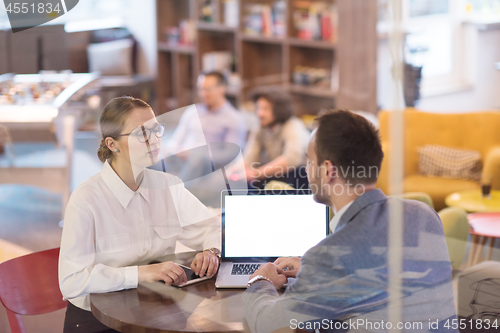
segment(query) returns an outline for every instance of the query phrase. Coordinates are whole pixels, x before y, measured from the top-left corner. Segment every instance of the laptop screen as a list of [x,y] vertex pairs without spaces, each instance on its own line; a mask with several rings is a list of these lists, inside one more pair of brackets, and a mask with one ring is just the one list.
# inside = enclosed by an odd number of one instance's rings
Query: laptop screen
[[239,194],[233,190],[232,195],[223,192],[223,256],[227,258],[274,258],[284,256],[301,256],[309,249],[325,238],[328,233],[328,208],[324,205],[316,203],[309,191],[258,191]]

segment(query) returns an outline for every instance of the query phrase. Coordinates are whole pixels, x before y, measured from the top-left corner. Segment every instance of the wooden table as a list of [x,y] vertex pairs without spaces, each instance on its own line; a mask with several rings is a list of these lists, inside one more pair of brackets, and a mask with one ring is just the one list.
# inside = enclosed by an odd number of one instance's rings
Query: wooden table
[[483,198],[480,190],[470,190],[468,191],[463,191],[451,194],[446,197],[445,202],[447,206],[449,206],[461,208],[471,213],[482,212],[500,212],[500,191],[494,190],[491,191],[491,198]]
[[445,202],[448,206],[460,208],[474,214],[469,214],[468,217],[471,228],[469,232],[472,236],[472,240],[468,258],[467,267],[473,266],[481,261],[484,247],[489,240],[490,244],[486,257],[486,259],[490,260],[496,239],[500,237],[500,191],[492,190],[490,198],[484,198],[480,190],[470,190],[468,191],[463,191],[451,194],[446,197]]
[[[140,284],[139,288],[107,293],[90,295],[91,307],[92,312],[96,318],[106,325],[120,332],[148,333],[179,332],[250,332],[244,318],[244,312],[242,299],[243,289],[223,290],[215,289],[215,278],[183,288],[167,286],[160,283],[150,283]],[[188,252],[161,258],[161,261],[172,261],[183,264],[190,264],[196,252]]]
[[490,260],[496,240],[500,237],[500,213],[477,213],[475,214],[469,214],[468,218],[471,228],[469,232],[472,236],[472,241],[467,266],[468,267],[478,264],[482,259],[482,254],[485,246],[488,241],[490,242],[486,257],[486,260]]

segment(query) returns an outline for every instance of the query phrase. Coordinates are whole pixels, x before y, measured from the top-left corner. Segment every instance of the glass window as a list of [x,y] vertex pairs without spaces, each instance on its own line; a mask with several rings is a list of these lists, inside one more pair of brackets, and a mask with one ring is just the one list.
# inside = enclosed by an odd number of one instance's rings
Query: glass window
[[433,15],[440,14],[445,14],[449,12],[449,0],[409,0],[409,17],[417,17]]
[[458,1],[441,0],[408,0],[408,5],[407,20],[406,24],[409,31],[406,41],[406,58],[407,62],[415,66],[422,67],[422,73],[424,80],[424,85],[433,82],[428,79],[433,78],[434,82],[456,81],[456,77],[459,70],[457,67],[459,60],[454,52],[460,52],[460,45],[456,43],[460,38],[462,32],[461,27],[458,23],[458,11],[460,4]]
[[500,16],[500,0],[466,0],[466,12],[470,14],[476,14],[481,15],[479,14],[485,15]]
[[418,23],[415,24],[415,32],[408,35],[406,40],[407,44],[407,61],[412,64],[418,66],[423,66],[423,76],[426,77],[441,75],[450,73],[453,69],[452,40],[453,40],[452,27],[449,20],[444,19],[420,24]]

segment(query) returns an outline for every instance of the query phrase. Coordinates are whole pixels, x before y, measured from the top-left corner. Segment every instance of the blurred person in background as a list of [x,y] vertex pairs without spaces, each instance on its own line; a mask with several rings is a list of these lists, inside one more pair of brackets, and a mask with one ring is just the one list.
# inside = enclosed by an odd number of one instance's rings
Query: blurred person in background
[[305,170],[307,145],[309,138],[309,132],[302,121],[294,115],[294,106],[290,95],[282,89],[275,87],[267,87],[254,90],[251,94],[251,98],[255,104],[255,111],[260,123],[260,128],[250,139],[244,153],[247,180],[252,188],[263,188],[269,180],[279,180],[287,183],[293,187],[298,188],[307,187],[307,180]]
[[[240,112],[232,106],[225,96],[226,90],[226,80],[223,74],[216,71],[200,74],[198,78],[197,87],[200,102],[193,107],[188,107],[182,116],[177,127],[168,143],[166,148],[168,153],[175,154],[178,158],[184,162],[182,168],[195,167],[197,161],[189,159],[197,156],[190,156],[189,150],[193,148],[214,142],[228,142],[238,145],[242,150],[245,144],[247,133],[247,128],[244,120]],[[198,131],[200,122],[201,124],[202,132]]]
[[[185,182],[197,179],[212,172],[212,163],[223,166],[235,158],[234,151],[238,151],[244,147],[247,135],[247,127],[241,112],[234,108],[226,98],[226,80],[223,74],[216,71],[200,74],[197,83],[197,87],[200,103],[187,108],[182,115],[178,125],[170,139],[166,144],[166,154],[161,154],[168,159],[166,171],[175,174]],[[218,161],[212,161],[215,155]],[[207,143],[211,151],[207,150]],[[192,183],[185,186],[194,186]]]

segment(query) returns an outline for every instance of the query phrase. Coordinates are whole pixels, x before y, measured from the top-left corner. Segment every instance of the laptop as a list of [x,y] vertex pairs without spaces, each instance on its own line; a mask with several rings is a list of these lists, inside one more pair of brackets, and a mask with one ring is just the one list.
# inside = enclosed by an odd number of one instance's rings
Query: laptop
[[221,263],[215,284],[216,288],[246,288],[250,276],[261,264],[274,261],[279,257],[300,256],[327,236],[329,232],[329,210],[327,206],[316,203],[310,190],[259,190],[237,191],[222,191],[222,236]]

